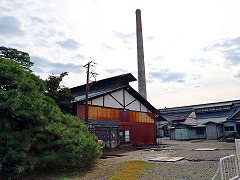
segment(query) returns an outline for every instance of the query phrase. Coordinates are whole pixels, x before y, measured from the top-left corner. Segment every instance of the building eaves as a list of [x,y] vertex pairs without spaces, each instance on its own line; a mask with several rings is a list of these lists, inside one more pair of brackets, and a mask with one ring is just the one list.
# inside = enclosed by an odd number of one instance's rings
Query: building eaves
[[[113,77],[100,80],[90,83],[89,82],[90,91],[100,90],[108,88],[115,88],[124,86],[129,85],[129,82],[136,81],[136,78],[130,73],[126,73],[128,74],[124,74],[117,76],[115,76]],[[85,84],[83,85],[82,85],[71,88],[71,93],[75,96],[80,96],[85,94],[86,88],[86,84]]]
[[[147,108],[152,112],[156,112],[158,110],[153,106],[142,96],[135,90],[129,85],[126,85],[124,86],[112,88],[108,88],[95,91],[90,91],[88,95],[88,100],[90,101],[99,97],[118,91],[122,89],[124,89],[128,92]],[[85,102],[86,96],[87,95],[83,95],[79,96],[76,96],[75,99],[75,103],[81,103]]]
[[240,107],[236,109],[235,109],[233,114],[231,116],[230,115],[228,119],[230,119],[234,118],[234,116],[238,114],[239,112],[240,114]]
[[137,99],[145,106],[150,110],[150,111],[155,113],[157,110],[153,105],[152,105],[142,96],[134,89],[130,86],[124,89],[127,91]]
[[174,113],[186,111],[190,111],[194,109],[200,108],[211,107],[215,107],[227,105],[234,105],[239,104],[240,106],[240,100],[229,100],[231,101],[226,101],[210,103],[200,104],[184,106],[175,107],[167,108],[157,109],[162,113],[160,114],[170,113]]
[[[124,89],[130,86],[128,86],[128,85],[126,86],[111,88],[102,89],[97,91],[89,91],[88,98],[88,100],[92,100],[105,95],[115,92],[119,90]],[[85,102],[86,97],[85,93],[84,95],[78,96],[75,97],[75,102],[76,102],[80,103]]]

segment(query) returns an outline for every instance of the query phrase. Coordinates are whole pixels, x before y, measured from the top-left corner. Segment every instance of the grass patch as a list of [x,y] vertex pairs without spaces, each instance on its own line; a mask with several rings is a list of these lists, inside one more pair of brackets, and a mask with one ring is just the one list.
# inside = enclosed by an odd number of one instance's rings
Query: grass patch
[[142,161],[131,161],[124,163],[120,172],[118,172],[111,177],[110,176],[110,180],[134,180],[142,174],[143,174],[145,169],[148,167],[149,163]]

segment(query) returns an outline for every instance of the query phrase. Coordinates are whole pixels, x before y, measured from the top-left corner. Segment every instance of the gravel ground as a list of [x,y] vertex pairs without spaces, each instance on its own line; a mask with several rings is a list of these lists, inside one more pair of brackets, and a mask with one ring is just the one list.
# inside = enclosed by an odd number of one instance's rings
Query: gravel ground
[[[224,142],[220,142],[216,140],[203,140],[181,141],[169,140],[168,138],[162,139],[161,144],[157,146],[136,148],[124,148],[116,150],[111,150],[105,151],[103,156],[95,165],[89,172],[85,173],[83,177],[79,178],[72,178],[75,179],[84,179],[88,180],[97,179],[109,179],[115,172],[120,170],[121,164],[122,163],[133,160],[139,160],[146,161],[150,163],[150,165],[138,179],[143,180],[147,179],[170,180],[206,180],[211,179],[214,175],[218,167],[218,163],[220,158],[227,156],[231,154],[236,154],[235,143]],[[152,162],[148,160],[157,157],[185,157],[185,159],[177,162]],[[218,148],[214,151],[193,151],[197,148]]]

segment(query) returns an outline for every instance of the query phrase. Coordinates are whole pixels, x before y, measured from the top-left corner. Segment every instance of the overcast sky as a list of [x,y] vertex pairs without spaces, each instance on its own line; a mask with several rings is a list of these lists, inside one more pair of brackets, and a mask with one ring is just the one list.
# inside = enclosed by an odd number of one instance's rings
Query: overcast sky
[[[99,74],[97,80],[131,72],[137,79],[137,56],[135,10],[141,8],[142,19],[146,75],[147,83],[147,100],[157,108],[182,106],[240,99],[240,0],[234,0],[148,0],[41,0],[1,0],[0,7],[0,45],[17,49],[29,53],[34,64],[32,70],[43,79],[47,79],[48,75],[53,74],[57,75],[66,71],[70,73],[63,81],[63,85],[70,87],[86,84],[86,69],[82,66],[91,61],[98,63],[91,70]],[[129,84],[137,90],[137,82]]]

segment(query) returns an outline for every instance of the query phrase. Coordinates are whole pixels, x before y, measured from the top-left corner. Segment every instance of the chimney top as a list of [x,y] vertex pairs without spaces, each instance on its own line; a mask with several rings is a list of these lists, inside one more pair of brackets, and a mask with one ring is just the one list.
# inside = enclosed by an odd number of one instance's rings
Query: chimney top
[[141,10],[140,9],[136,9],[136,14],[141,14]]

